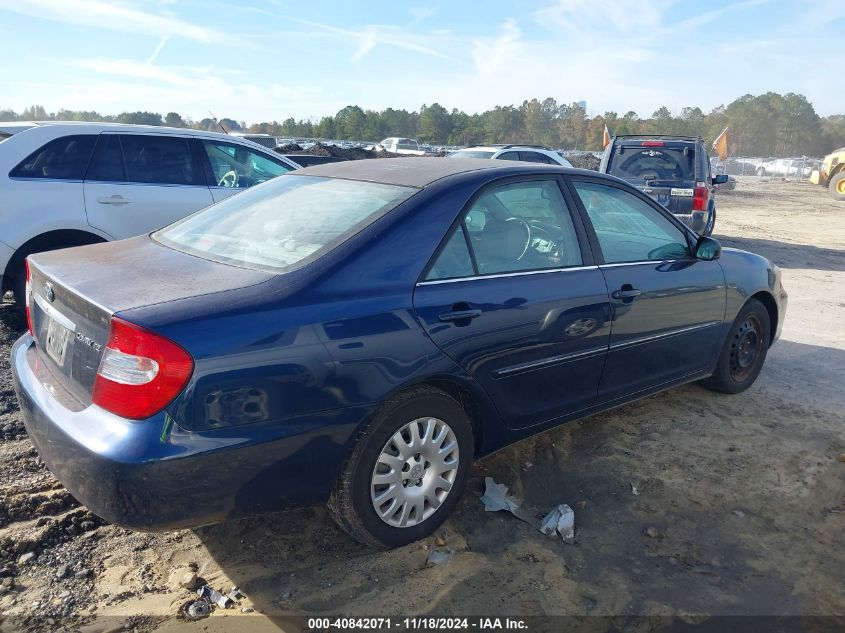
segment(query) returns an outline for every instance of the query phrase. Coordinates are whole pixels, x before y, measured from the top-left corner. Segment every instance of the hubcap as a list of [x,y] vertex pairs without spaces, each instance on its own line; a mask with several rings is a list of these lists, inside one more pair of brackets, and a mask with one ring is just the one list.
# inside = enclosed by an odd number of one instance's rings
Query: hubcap
[[762,350],[761,325],[757,317],[751,316],[738,328],[733,337],[730,360],[730,372],[733,379],[739,381],[743,381],[750,375],[754,368]]
[[377,459],[371,479],[371,499],[377,515],[388,525],[401,528],[415,526],[433,515],[445,500],[451,490],[458,472],[459,450],[457,439],[449,425],[437,418],[426,417],[413,420],[402,427],[386,442]]
[[845,194],[845,179],[841,179],[836,185],[837,193],[841,194]]

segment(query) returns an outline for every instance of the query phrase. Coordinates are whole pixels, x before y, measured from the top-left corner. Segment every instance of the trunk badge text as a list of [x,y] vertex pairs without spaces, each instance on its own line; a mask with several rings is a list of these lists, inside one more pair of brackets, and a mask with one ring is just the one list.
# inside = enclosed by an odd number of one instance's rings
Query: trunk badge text
[[76,332],[75,336],[76,340],[82,343],[91,348],[98,353],[102,351],[102,346],[94,341],[90,337],[84,336],[81,332]]
[[55,295],[53,286],[50,282],[46,282],[44,286],[44,291],[45,297],[49,300],[47,301],[53,302],[55,298]]

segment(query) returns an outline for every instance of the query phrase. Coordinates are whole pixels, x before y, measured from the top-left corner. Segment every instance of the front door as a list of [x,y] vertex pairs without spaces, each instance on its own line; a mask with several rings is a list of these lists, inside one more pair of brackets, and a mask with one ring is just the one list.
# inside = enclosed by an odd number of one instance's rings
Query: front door
[[588,249],[581,250],[585,234],[577,216],[573,219],[556,178],[507,183],[482,190],[465,210],[414,292],[414,308],[429,337],[449,356],[487,390],[508,425],[517,428],[532,426],[590,406],[597,398],[597,389],[609,341],[609,303],[603,275],[593,263]]
[[85,207],[89,224],[119,239],[126,238],[150,232],[170,224],[211,204],[213,200],[199,162],[194,157],[189,138],[165,135],[145,134],[113,134],[105,133],[100,135],[84,184]]
[[697,260],[691,254],[685,231],[668,214],[643,198],[611,184],[585,179],[573,179],[573,186],[583,206],[603,261],[600,265],[611,297],[613,317],[610,347],[599,391],[599,401],[607,401],[701,372],[712,366],[721,336],[726,304],[726,289],[723,271],[718,262]]

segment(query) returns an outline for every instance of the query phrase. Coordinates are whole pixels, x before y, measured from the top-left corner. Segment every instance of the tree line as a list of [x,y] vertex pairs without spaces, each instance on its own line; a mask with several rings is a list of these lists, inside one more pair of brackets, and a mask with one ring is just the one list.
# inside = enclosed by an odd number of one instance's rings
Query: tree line
[[367,110],[351,105],[319,120],[296,119],[248,124],[229,118],[204,118],[199,121],[188,120],[175,112],[164,114],[142,111],[105,116],[93,111],[62,110],[48,114],[42,106],[32,106],[19,114],[10,110],[0,110],[0,121],[27,120],[55,120],[98,121],[180,127],[217,131],[264,133],[282,137],[377,141],[390,136],[408,137],[439,145],[469,145],[485,143],[530,143],[565,149],[602,150],[605,125],[612,134],[679,134],[701,136],[709,146],[725,127],[729,127],[729,153],[734,156],[821,156],[835,148],[845,146],[845,115],[819,116],[805,96],[792,93],[784,95],[770,92],[755,96],[748,94],[706,113],[698,107],[685,107],[676,115],[666,107],[659,108],[648,117],[641,117],[633,110],[620,115],[612,111],[590,117],[581,103],[559,104],[553,98],[525,100],[521,105],[498,106],[482,113],[471,114],[455,109],[449,110],[437,103],[422,106],[417,112],[403,109]]

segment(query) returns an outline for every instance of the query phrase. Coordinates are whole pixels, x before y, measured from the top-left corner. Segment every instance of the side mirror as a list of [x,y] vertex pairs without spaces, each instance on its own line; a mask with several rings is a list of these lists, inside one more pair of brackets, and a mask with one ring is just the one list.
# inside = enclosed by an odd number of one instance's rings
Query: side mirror
[[716,240],[710,237],[700,236],[696,244],[695,253],[695,259],[710,261],[718,259],[720,257],[722,248],[720,243]]
[[729,179],[728,175],[717,175],[713,177],[712,178],[712,184],[716,185],[725,184],[729,181]]

